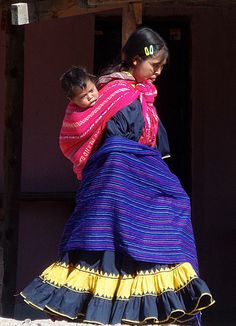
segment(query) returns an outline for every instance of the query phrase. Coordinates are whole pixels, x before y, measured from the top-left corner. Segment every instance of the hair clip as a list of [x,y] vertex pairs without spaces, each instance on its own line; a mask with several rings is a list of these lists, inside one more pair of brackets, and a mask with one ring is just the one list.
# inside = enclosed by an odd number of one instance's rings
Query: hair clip
[[153,55],[154,51],[153,45],[150,45],[148,49],[148,47],[144,47],[144,51],[146,56],[148,56]]

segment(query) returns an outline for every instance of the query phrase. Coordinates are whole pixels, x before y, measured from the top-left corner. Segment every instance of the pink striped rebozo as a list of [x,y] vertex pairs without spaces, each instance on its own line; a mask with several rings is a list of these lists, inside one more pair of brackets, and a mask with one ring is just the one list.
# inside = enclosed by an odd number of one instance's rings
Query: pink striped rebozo
[[73,169],[79,180],[82,178],[82,172],[89,158],[99,145],[108,120],[120,110],[124,107],[132,103],[135,99],[140,99],[142,106],[145,124],[141,137],[139,142],[148,146],[155,146],[156,142],[158,119],[155,108],[153,104],[157,92],[155,86],[148,82],[141,84],[135,84],[134,81],[122,79],[116,79],[109,82],[99,90],[99,97],[95,105],[85,110],[80,108],[72,102],[68,104],[60,133],[60,147],[63,153],[74,165]]

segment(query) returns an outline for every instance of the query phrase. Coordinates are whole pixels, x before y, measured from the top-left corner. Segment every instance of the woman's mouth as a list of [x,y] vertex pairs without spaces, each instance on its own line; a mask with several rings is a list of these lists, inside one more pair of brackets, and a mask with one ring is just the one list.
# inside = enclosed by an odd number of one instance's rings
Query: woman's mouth
[[148,79],[152,81],[150,82],[155,82],[156,78],[156,76],[152,76]]

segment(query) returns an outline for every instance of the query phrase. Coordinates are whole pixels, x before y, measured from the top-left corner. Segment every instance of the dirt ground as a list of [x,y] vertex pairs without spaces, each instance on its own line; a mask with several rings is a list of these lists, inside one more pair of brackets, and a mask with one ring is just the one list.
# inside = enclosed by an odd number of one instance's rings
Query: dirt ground
[[21,325],[28,326],[32,325],[37,326],[45,326],[49,325],[60,326],[84,326],[93,325],[91,324],[75,323],[71,322],[61,321],[55,321],[55,322],[48,319],[42,319],[34,320],[26,319],[22,321],[21,319],[21,321],[13,319],[3,318],[0,317],[0,326],[16,326]]
[[[0,326],[17,326],[21,325],[28,326],[32,325],[33,326],[45,326],[49,325],[54,326],[94,326],[94,324],[82,323],[77,323],[62,321],[52,321],[49,319],[42,319],[34,320],[26,319],[22,321],[13,319],[4,318],[0,317]],[[121,324],[117,324],[115,325],[103,325],[106,326],[122,326]],[[173,324],[171,325],[173,326],[177,326],[179,325]],[[153,325],[146,325],[149,326],[155,326]]]

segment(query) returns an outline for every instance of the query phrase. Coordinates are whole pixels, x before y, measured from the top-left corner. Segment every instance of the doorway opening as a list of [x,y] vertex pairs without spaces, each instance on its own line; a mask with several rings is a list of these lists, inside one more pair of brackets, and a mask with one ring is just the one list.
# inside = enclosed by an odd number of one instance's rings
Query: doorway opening
[[[169,62],[165,67],[161,75],[156,82],[158,92],[158,96],[155,104],[159,116],[167,131],[171,150],[171,158],[165,160],[173,173],[177,175],[187,193],[191,196],[191,77],[191,39],[190,20],[182,17],[157,17],[153,18],[147,17],[143,17],[143,25],[151,27],[163,37],[168,46],[170,54],[170,58]],[[101,68],[113,63],[119,61],[122,41],[122,21],[120,16],[108,17],[96,17],[95,28],[94,73],[99,74]]]

